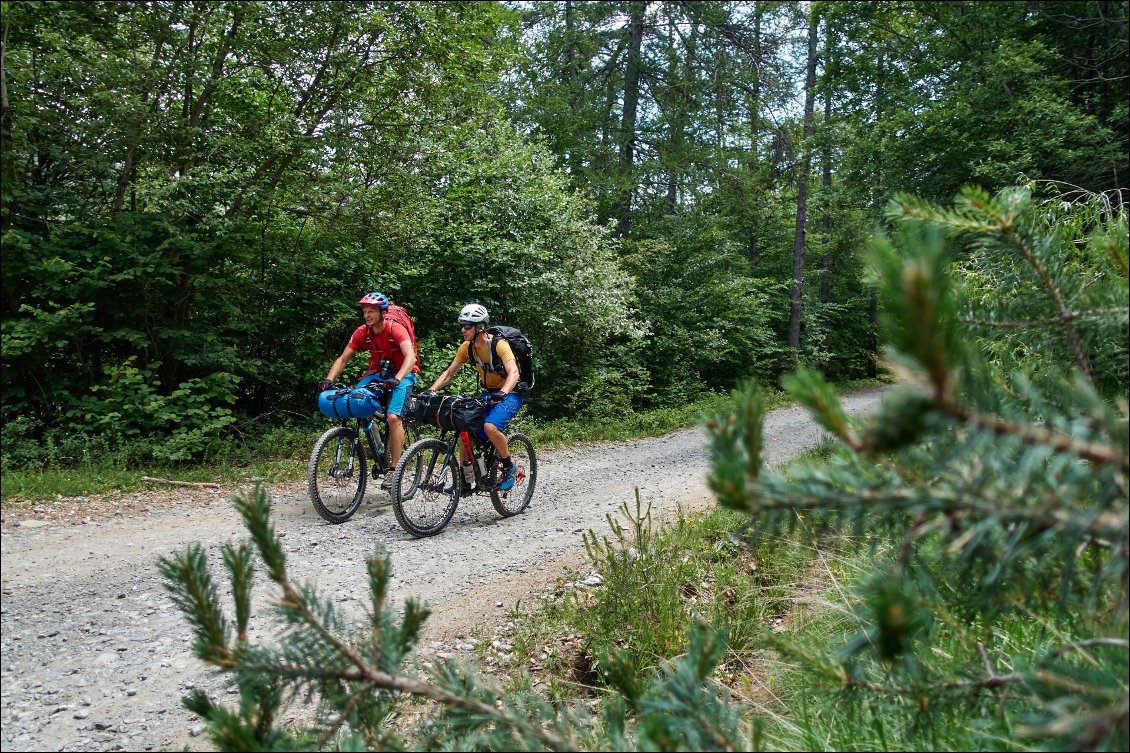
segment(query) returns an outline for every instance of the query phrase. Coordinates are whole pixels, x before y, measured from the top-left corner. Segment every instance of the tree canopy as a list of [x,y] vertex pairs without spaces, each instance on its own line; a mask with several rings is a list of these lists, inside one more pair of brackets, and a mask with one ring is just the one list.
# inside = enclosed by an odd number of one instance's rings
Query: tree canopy
[[[881,207],[898,191],[943,202],[971,183],[993,192],[1015,183],[1063,184],[1121,199],[1127,178],[1127,3],[556,2],[165,2],[3,3],[2,175],[3,415],[30,437],[75,432],[170,459],[196,459],[216,437],[265,416],[311,416],[310,390],[358,322],[354,303],[364,290],[381,289],[415,315],[427,377],[446,363],[455,344],[454,314],[469,299],[486,303],[496,321],[517,325],[534,338],[542,378],[527,410],[546,418],[676,405],[693,391],[728,390],[748,376],[769,382],[799,363],[841,380],[874,373],[879,348],[875,296],[856,253],[884,218]],[[807,126],[801,104],[807,90],[814,107]]]

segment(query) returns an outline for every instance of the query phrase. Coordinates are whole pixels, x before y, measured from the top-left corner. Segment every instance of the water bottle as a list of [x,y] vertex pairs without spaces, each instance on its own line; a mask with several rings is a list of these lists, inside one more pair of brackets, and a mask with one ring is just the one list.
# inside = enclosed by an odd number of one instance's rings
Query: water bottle
[[462,445],[463,454],[462,469],[463,478],[467,484],[474,484],[474,473],[472,460],[473,454],[471,441],[468,432],[460,432],[459,438]]

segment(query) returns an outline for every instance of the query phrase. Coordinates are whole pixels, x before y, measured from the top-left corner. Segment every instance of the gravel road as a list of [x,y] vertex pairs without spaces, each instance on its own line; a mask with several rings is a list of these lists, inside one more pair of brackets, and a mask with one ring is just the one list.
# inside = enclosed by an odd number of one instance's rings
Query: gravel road
[[[76,518],[51,522],[6,515],[2,543],[2,595],[0,611],[0,740],[4,751],[213,750],[200,720],[181,706],[180,699],[194,686],[229,704],[231,688],[192,656],[189,627],[164,590],[154,562],[196,541],[207,549],[217,579],[224,580],[219,547],[247,536],[228,498],[233,489],[218,491],[168,491],[165,505],[119,502],[116,511],[99,519]],[[606,516],[634,499],[636,488],[658,519],[678,510],[700,510],[714,503],[706,485],[708,444],[701,429],[687,429],[652,439],[600,444],[540,454],[538,488],[527,512],[502,520],[484,496],[465,500],[444,532],[428,539],[413,539],[396,524],[387,496],[371,486],[365,503],[349,523],[329,526],[314,512],[303,483],[272,487],[273,522],[286,550],[291,578],[312,583],[347,610],[361,616],[367,589],[363,561],[380,544],[392,554],[394,600],[419,597],[434,609],[421,643],[421,655],[470,649],[465,637],[473,627],[503,620],[508,609],[566,573],[584,578],[582,532],[607,532]],[[769,463],[779,463],[818,443],[821,433],[802,408],[773,410],[764,427]],[[263,605],[273,591],[261,574],[257,579],[251,637],[274,635]],[[880,401],[881,389],[845,397],[848,412],[869,413]]]

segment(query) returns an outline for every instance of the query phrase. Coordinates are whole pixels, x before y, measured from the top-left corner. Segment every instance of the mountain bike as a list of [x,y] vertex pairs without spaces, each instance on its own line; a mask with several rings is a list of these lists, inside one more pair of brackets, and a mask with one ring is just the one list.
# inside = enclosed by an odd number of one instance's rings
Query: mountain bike
[[[367,390],[379,407],[375,414],[366,418],[340,419],[340,425],[328,429],[316,442],[311,453],[308,470],[308,490],[315,509],[326,520],[335,524],[347,522],[362,504],[369,478],[368,467],[370,458],[372,463],[371,475],[374,480],[392,473],[388,456],[388,441],[389,427],[386,413],[391,392],[375,385],[353,389]],[[411,418],[411,411],[406,410],[403,419],[406,447],[419,440],[419,432]],[[406,491],[411,491],[413,472],[405,475]],[[344,385],[334,385],[335,389],[350,389]],[[420,472],[417,465],[415,475]]]
[[[489,495],[496,511],[504,518],[521,513],[530,503],[537,481],[537,458],[532,440],[524,434],[512,433],[507,436],[511,459],[516,471],[516,483],[508,491],[497,488],[503,474],[495,447],[488,441],[480,440],[474,432],[441,429],[439,436],[420,439],[408,447],[392,477],[392,496],[394,513],[401,526],[417,537],[431,536],[442,531],[452,517],[463,495],[461,487],[464,477],[473,483],[472,494]],[[460,442],[470,463],[461,467],[458,449]]]

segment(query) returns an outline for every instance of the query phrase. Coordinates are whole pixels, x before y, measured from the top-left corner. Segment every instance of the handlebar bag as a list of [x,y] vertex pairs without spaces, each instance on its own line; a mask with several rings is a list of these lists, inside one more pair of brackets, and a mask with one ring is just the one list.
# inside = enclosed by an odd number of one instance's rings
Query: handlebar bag
[[482,428],[486,411],[483,402],[476,398],[466,398],[452,395],[424,394],[416,397],[415,401],[414,414],[417,423],[433,425],[442,430],[474,431]]
[[455,400],[450,412],[451,422],[454,428],[459,431],[469,431],[473,432],[483,428],[486,414],[486,406],[482,400],[473,398]]
[[415,396],[413,414],[417,423],[431,425],[441,429],[453,428],[449,425],[444,425],[445,421],[440,418],[448,412],[445,408],[449,408],[450,404],[455,398],[451,396],[445,396],[434,393],[429,393]]
[[381,392],[363,388],[347,388],[343,389],[332,389],[321,392],[318,398],[318,408],[327,417],[339,419],[348,419],[367,418],[381,412],[382,408],[380,400]]

